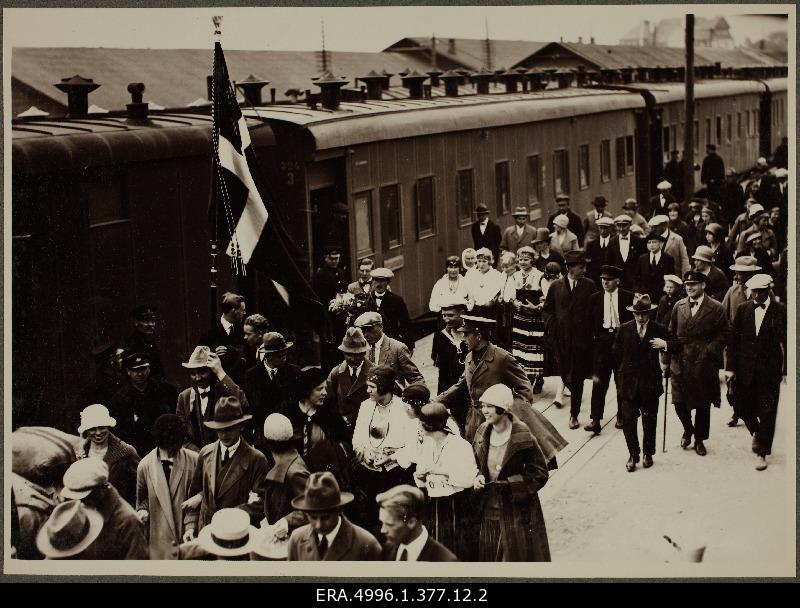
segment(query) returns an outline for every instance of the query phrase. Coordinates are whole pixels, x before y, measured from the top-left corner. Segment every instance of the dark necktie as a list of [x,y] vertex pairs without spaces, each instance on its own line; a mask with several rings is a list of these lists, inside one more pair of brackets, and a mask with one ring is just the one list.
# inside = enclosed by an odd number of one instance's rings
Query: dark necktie
[[166,480],[169,482],[170,478],[172,465],[172,461],[168,460],[164,459],[166,460],[161,460],[162,468],[163,468]]
[[227,463],[230,459],[229,449],[227,448],[223,448],[223,454],[222,452],[221,462],[223,465]]
[[756,302],[754,302],[755,309],[756,308],[760,308],[766,310],[766,304],[764,303],[760,304]]
[[398,559],[398,561],[408,561],[408,554],[407,549],[406,547],[402,547],[399,552]]
[[304,434],[303,441],[304,455],[308,454],[309,450],[312,446],[311,442],[313,426],[312,417],[308,416],[304,428]]
[[324,559],[325,555],[327,551],[328,545],[327,536],[322,536],[318,541],[318,552],[321,559]]
[[356,369],[351,367],[350,369],[350,373],[351,385],[355,383],[357,374],[356,373]]
[[690,300],[689,302],[690,308],[693,308],[699,304],[697,303],[699,302]]

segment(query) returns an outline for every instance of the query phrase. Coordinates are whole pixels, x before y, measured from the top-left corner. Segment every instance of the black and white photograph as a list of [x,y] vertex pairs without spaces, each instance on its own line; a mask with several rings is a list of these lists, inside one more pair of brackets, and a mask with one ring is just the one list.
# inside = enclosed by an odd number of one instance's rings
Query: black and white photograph
[[796,266],[796,6],[792,4],[235,7],[123,8],[49,7],[3,7],[4,191],[3,574],[213,577],[461,579],[796,578]]

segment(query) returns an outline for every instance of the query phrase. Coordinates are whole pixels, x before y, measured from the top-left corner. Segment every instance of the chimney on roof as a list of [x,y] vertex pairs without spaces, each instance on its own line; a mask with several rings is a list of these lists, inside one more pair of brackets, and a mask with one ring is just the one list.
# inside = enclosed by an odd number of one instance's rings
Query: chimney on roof
[[254,106],[262,105],[262,88],[267,85],[270,81],[263,80],[256,76],[250,74],[243,80],[235,84],[243,93],[247,105]]
[[448,38],[448,53],[451,54],[456,54],[456,40],[453,38]]
[[366,94],[368,100],[381,100],[382,96],[383,84],[386,77],[378,73],[372,69],[366,76],[359,77],[358,79],[366,84],[367,89]]
[[556,71],[556,75],[558,83],[558,88],[561,89],[570,88],[574,75],[573,69],[566,68],[562,68]]
[[501,80],[504,82],[506,89],[506,93],[514,93],[518,92],[518,83],[520,78],[520,74],[512,70],[503,72],[500,76]]
[[462,76],[454,70],[450,70],[441,75],[440,79],[444,81],[445,91],[445,95],[448,97],[458,97],[458,89]]
[[131,103],[126,104],[129,121],[140,122],[146,121],[149,113],[149,107],[148,103],[143,103],[143,93],[145,89],[144,83],[129,83],[127,90],[131,95]]
[[433,69],[433,70],[426,72],[430,78],[430,87],[439,87],[440,83],[439,77],[444,73],[437,69]]
[[345,85],[349,83],[349,81],[337,77],[328,71],[321,74],[315,82],[316,85],[320,87],[321,104],[324,109],[335,110],[339,108],[342,95],[341,88]]
[[382,90],[389,90],[391,78],[395,74],[389,72],[384,68],[381,73],[383,75],[384,79],[382,83]]
[[545,72],[537,68],[533,68],[526,73],[526,74],[531,86],[531,91],[535,92],[543,90],[546,86],[545,81]]
[[412,99],[423,99],[423,84],[426,79],[427,81],[428,76],[420,73],[415,70],[413,70],[402,77],[403,84],[409,91],[409,97]]
[[482,95],[489,94],[490,90],[490,82],[494,79],[495,73],[484,68],[482,69],[472,74],[471,75],[471,79],[476,86],[476,90],[477,94]]
[[86,117],[88,113],[88,97],[89,93],[99,88],[100,84],[94,83],[92,79],[84,78],[78,75],[68,78],[64,78],[53,86],[68,94],[68,116],[73,118],[78,117]]

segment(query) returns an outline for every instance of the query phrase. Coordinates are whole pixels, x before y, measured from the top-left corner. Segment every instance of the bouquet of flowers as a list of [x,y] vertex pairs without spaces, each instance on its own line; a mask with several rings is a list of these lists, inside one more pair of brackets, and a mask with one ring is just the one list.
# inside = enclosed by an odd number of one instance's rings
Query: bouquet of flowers
[[329,311],[338,317],[343,318],[346,326],[348,326],[364,311],[367,297],[367,293],[355,294],[349,293],[337,294],[335,298],[329,303]]

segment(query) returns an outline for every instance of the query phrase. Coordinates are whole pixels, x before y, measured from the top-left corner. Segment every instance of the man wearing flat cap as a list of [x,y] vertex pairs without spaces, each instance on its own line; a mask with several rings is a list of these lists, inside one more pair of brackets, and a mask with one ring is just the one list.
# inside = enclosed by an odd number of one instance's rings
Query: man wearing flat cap
[[744,421],[753,438],[752,449],[758,457],[756,469],[763,470],[767,468],[766,456],[771,453],[781,382],[786,377],[787,314],[785,305],[777,301],[771,291],[772,278],[766,274],[757,274],[748,280],[746,286],[752,293],[752,301],[742,303],[737,309],[728,345],[725,376],[726,383],[733,385],[735,411]]
[[587,212],[583,220],[582,226],[584,234],[584,249],[587,249],[590,243],[598,238],[599,234],[596,222],[602,218],[612,219],[611,214],[606,211],[607,203],[605,197],[599,195],[593,198],[592,204],[596,210]]
[[134,325],[134,330],[122,344],[122,348],[126,354],[136,353],[146,355],[150,363],[151,369],[150,373],[153,378],[164,379],[164,371],[157,342],[156,331],[158,316],[158,311],[154,306],[147,304],[135,307],[131,312],[131,318]]
[[266,457],[262,453],[250,446],[242,436],[245,424],[253,416],[243,413],[241,402],[235,397],[222,397],[215,403],[213,420],[205,421],[204,425],[216,432],[218,440],[204,447],[200,450],[189,493],[190,498],[184,502],[184,541],[188,542],[194,539],[198,531],[210,523],[214,513],[223,508],[232,508],[247,503],[250,492],[256,492],[262,483],[268,470]]
[[364,306],[364,310],[378,312],[383,319],[383,328],[386,335],[405,344],[410,352],[414,353],[415,341],[407,307],[403,298],[388,289],[389,284],[395,275],[389,268],[377,268],[370,271],[373,285]]
[[[685,449],[689,446],[693,437],[695,453],[706,456],[705,440],[709,437],[711,403],[720,408],[719,372],[723,363],[722,356],[728,337],[730,326],[721,304],[705,294],[707,276],[697,271],[688,271],[683,278],[687,297],[679,301],[672,310],[668,330],[670,335],[666,340],[658,338],[651,340],[652,347],[666,351],[670,362],[672,397],[676,412],[684,428],[680,446]],[[695,419],[693,424],[690,410],[695,410]]]
[[[345,359],[333,368],[327,377],[326,388],[325,406],[329,411],[338,413],[347,423],[351,437],[361,403],[369,397],[366,384],[370,371],[375,367],[374,363],[366,359],[366,355],[369,351],[370,347],[360,327],[352,327],[347,329],[341,343],[338,348]],[[376,313],[364,313],[360,319],[366,315],[375,315],[379,317]]]
[[593,236],[591,239],[587,236],[585,248],[587,259],[587,268],[586,275],[598,285],[600,284],[600,275],[602,267],[606,264],[606,256],[612,238],[611,234],[614,229],[614,220],[606,215],[603,215],[594,222],[593,229]]
[[416,364],[411,360],[411,351],[404,343],[385,334],[383,325],[384,317],[378,313],[372,311],[363,313],[355,321],[355,326],[361,330],[369,346],[366,356],[368,361],[375,365],[381,365],[391,367],[396,373],[401,384],[406,385],[425,381]]
[[115,433],[119,438],[133,446],[139,454],[146,454],[154,448],[151,432],[154,421],[162,414],[172,412],[177,398],[177,391],[168,383],[151,377],[150,359],[145,355],[134,353],[126,356],[122,361],[127,377],[127,382],[112,398],[108,404],[108,409],[117,422]]
[[646,250],[644,239],[633,234],[631,230],[632,222],[631,216],[627,214],[621,214],[614,219],[616,234],[611,237],[605,257],[605,263],[622,269],[622,276],[620,280],[620,287],[630,291],[634,290],[634,283],[639,256]]
[[675,266],[673,258],[662,251],[665,237],[652,231],[646,238],[647,252],[640,254],[634,280],[635,292],[640,293],[648,293],[653,301],[658,301],[664,290],[664,276],[672,273]]
[[311,473],[307,483],[304,495],[291,500],[292,507],[306,513],[309,523],[295,530],[290,537],[288,553],[288,561],[378,561],[381,557],[381,547],[377,540],[366,530],[350,522],[342,513],[342,509],[354,500],[353,494],[341,491],[334,475],[329,472]]
[[473,246],[476,251],[482,248],[488,248],[492,253],[496,261],[499,257],[500,245],[502,238],[500,227],[489,218],[489,209],[485,204],[481,203],[476,206],[477,219],[471,226],[471,234],[473,242]]
[[651,233],[660,234],[664,239],[664,243],[662,247],[663,252],[671,257],[674,261],[674,268],[672,273],[682,277],[691,267],[687,250],[686,245],[682,237],[669,229],[669,218],[665,215],[655,215],[648,223],[651,228]]
[[[196,452],[204,446],[217,440],[216,432],[204,425],[205,421],[213,420],[214,407],[218,399],[224,396],[234,396],[244,404],[249,403],[244,393],[223,368],[220,358],[207,346],[196,346],[188,361],[181,364],[189,373],[190,386],[179,394],[175,413],[184,421],[186,428],[186,447]],[[248,405],[242,405],[246,410]]]
[[566,228],[575,235],[578,240],[579,245],[582,245],[584,235],[582,222],[580,217],[570,209],[570,199],[569,195],[563,193],[556,196],[556,203],[558,211],[548,216],[547,227],[551,234],[556,231],[554,221],[556,217],[560,215],[565,216],[568,220]]
[[671,203],[675,202],[675,198],[671,193],[672,184],[669,181],[663,180],[656,185],[658,193],[650,198],[649,204],[648,217],[653,217],[659,215],[667,215],[667,208]]
[[515,224],[505,229],[503,233],[500,245],[500,250],[509,251],[516,254],[518,250],[522,247],[531,245],[536,233],[535,228],[528,223],[529,213],[525,206],[517,206],[512,214]]

